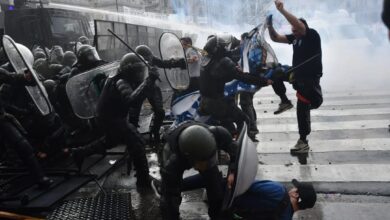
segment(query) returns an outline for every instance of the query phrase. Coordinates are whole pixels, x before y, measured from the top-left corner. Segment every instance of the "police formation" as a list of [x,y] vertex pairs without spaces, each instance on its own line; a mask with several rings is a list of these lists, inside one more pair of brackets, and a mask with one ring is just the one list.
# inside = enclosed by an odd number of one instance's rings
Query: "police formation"
[[[317,32],[309,27],[305,20],[297,18],[286,10],[280,1],[275,1],[276,7],[291,24],[293,35],[279,35],[272,26],[272,17],[268,17],[264,25],[242,35],[240,40],[230,36],[211,35],[202,50],[193,47],[191,38],[185,37],[179,40],[185,53],[185,58],[159,59],[146,44],[138,46],[133,53],[128,53],[115,65],[100,59],[98,53],[85,37],[80,37],[74,51],[64,51],[59,45],[49,49],[38,46],[30,49],[16,43],[8,36],[3,36],[0,54],[1,65],[0,72],[0,126],[2,146],[14,151],[41,189],[49,187],[53,181],[45,175],[40,162],[57,154],[72,158],[81,170],[84,159],[94,154],[104,154],[109,149],[121,144],[127,147],[129,169],[134,165],[137,180],[136,185],[140,188],[152,188],[160,199],[161,214],[164,219],[171,220],[180,219],[179,209],[182,191],[206,188],[210,219],[291,219],[295,211],[313,207],[316,201],[316,194],[312,184],[292,180],[293,188],[288,190],[278,182],[255,179],[258,164],[255,147],[256,136],[259,132],[256,126],[256,114],[253,104],[253,96],[261,87],[272,85],[281,102],[275,115],[291,108],[293,104],[286,98],[284,82],[290,82],[297,91],[297,112],[300,138],[295,146],[291,149],[292,153],[306,153],[309,149],[307,138],[310,132],[310,110],[319,107],[322,102],[320,79],[322,72],[320,38]],[[170,105],[173,109],[164,109],[163,94],[157,82],[162,76],[157,68],[187,70],[190,76],[184,89],[174,89]],[[293,44],[294,55],[292,67],[281,66],[261,35],[267,27],[273,41]],[[149,102],[155,114],[150,130],[151,138],[148,143],[138,131],[141,110],[145,99]],[[161,180],[151,179],[145,151],[145,145],[153,145],[161,157],[160,169]],[[198,99],[178,114],[174,114],[174,107],[188,97],[198,95]],[[221,151],[226,152],[229,159],[227,172],[224,176],[219,169]],[[168,129],[162,129],[168,110],[175,121]],[[200,173],[183,179],[183,172],[192,168]],[[77,86],[92,93],[88,97],[75,91]],[[86,136],[94,136],[93,141],[79,141]],[[235,85],[232,94],[228,94],[227,85]],[[240,92],[240,109],[237,104],[237,96]],[[187,117],[192,107],[197,112]]]

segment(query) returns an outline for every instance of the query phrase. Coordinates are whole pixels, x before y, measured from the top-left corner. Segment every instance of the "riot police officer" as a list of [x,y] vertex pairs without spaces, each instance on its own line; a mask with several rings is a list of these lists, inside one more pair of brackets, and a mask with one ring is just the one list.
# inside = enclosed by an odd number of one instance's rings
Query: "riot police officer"
[[223,39],[222,39],[217,36],[211,36],[208,40],[204,48],[207,54],[202,63],[200,78],[200,91],[202,99],[201,100],[199,112],[204,115],[210,115],[214,118],[220,121],[222,125],[231,128],[231,123],[232,121],[236,123],[238,130],[241,130],[244,120],[249,125],[249,119],[246,114],[241,111],[233,101],[224,97],[224,89],[225,83],[235,79],[251,84],[255,84],[259,86],[266,86],[272,83],[272,81],[259,77],[244,73],[237,68],[236,69],[236,64],[229,56],[230,52],[226,50],[226,44]]
[[[147,94],[147,98],[152,107],[154,114],[153,124],[151,130],[151,135],[152,133],[154,143],[158,144],[160,141],[160,136],[159,132],[163,122],[165,116],[165,112],[163,106],[163,102],[161,89],[157,85],[153,85],[151,89]],[[140,45],[136,47],[135,51],[143,57],[150,65],[155,66],[161,68],[174,68],[178,67],[182,68],[186,68],[186,64],[184,59],[174,60],[175,59],[167,60],[162,60],[154,56],[153,53],[149,47],[145,45]],[[138,126],[138,120],[141,109],[141,105],[139,107],[130,111],[130,122],[137,126]]]
[[80,48],[78,49],[76,54],[77,58],[77,63],[75,64],[74,65],[69,77],[72,77],[81,73],[97,67],[102,65],[107,64],[107,62],[103,60],[100,59],[100,57],[95,48],[87,44],[80,46]]
[[137,186],[142,187],[150,187],[149,170],[144,148],[145,142],[135,127],[127,121],[127,116],[130,108],[139,106],[145,98],[145,93],[154,86],[155,81],[158,77],[158,72],[154,69],[149,70],[149,76],[147,76],[148,70],[144,63],[133,53],[128,53],[121,60],[119,68],[116,75],[108,78],[105,84],[97,106],[97,122],[99,127],[105,134],[106,138],[94,144],[75,150],[74,153],[76,158],[82,158],[94,153],[104,151],[104,148],[113,146],[121,143],[126,145],[130,154],[136,170],[137,180]]
[[[45,175],[42,168],[36,158],[32,147],[25,137],[26,132],[17,119],[12,115],[6,112],[4,108],[2,100],[0,98],[0,133],[5,141],[11,146],[15,149],[18,155],[34,178],[38,183],[42,187],[48,187],[53,181],[46,176]],[[12,85],[35,85],[31,75],[11,73],[4,69],[0,67],[0,84],[6,83]]]
[[231,172],[228,176],[228,180],[230,187],[234,180],[234,172],[236,157],[237,144],[232,138],[231,134],[224,128],[220,126],[212,126],[192,121],[187,121],[167,133],[166,137],[167,143],[164,147],[163,154],[163,162],[161,170],[162,183],[161,188],[161,201],[160,205],[163,218],[171,220],[179,219],[179,208],[181,201],[181,187],[184,171],[193,168],[199,171],[200,175],[204,178],[209,202],[209,216],[213,219],[218,219],[220,215],[224,192],[222,185],[222,176],[218,169],[217,150],[223,150],[229,154],[230,159],[230,163],[229,167]]

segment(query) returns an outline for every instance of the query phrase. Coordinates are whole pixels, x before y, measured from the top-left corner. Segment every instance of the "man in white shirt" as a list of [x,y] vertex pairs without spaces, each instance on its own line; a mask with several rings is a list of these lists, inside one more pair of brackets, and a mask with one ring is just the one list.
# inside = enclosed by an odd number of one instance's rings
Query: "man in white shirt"
[[184,93],[186,94],[195,91],[199,90],[200,65],[201,55],[192,45],[192,39],[189,37],[184,37],[180,39],[180,40],[185,50],[188,66],[190,77],[190,84],[188,88]]

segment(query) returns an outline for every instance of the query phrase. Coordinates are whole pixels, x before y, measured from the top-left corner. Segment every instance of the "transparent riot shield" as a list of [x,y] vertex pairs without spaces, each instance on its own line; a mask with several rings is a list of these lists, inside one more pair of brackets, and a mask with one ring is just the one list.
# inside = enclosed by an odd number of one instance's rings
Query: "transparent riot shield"
[[96,116],[96,109],[99,98],[101,91],[101,84],[103,79],[104,81],[107,77],[115,75],[119,66],[119,62],[111,62],[113,63],[106,64],[93,69],[75,76],[69,79],[66,85],[66,91],[73,110],[76,115],[77,116],[82,119],[88,119],[92,118]]
[[237,160],[236,165],[236,171],[233,185],[230,190],[226,187],[227,191],[225,194],[223,205],[223,210],[230,208],[235,198],[241,195],[247,191],[255,180],[257,173],[259,161],[258,160],[257,152],[255,142],[251,141],[247,134],[247,125],[245,124],[243,128],[239,137],[238,142],[239,147],[238,152],[236,159]]
[[[166,32],[161,35],[159,42],[160,55],[162,60],[179,59],[186,58],[185,52],[179,39],[175,34]],[[176,68],[164,69],[166,77],[171,87],[175,90],[184,90],[188,88],[190,80],[190,77],[188,67],[186,69]]]
[[26,86],[26,90],[39,110],[42,115],[46,115],[50,113],[52,109],[47,93],[36,72],[32,67],[34,60],[33,56],[30,50],[24,46],[20,44],[15,43],[11,37],[4,35],[2,41],[5,52],[8,58],[16,73],[22,73],[24,74],[31,73],[32,76],[36,84],[35,86]]

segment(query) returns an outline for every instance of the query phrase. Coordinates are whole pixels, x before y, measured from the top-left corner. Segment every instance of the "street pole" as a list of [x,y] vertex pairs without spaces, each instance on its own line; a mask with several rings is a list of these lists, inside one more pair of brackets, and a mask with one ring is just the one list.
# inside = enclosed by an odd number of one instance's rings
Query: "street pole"
[[117,12],[119,12],[118,1],[119,0],[116,0],[116,8]]

